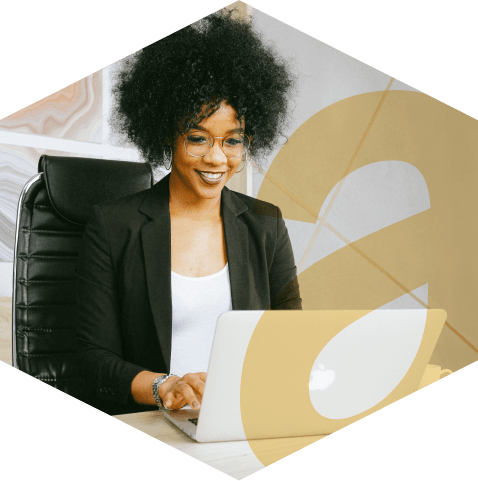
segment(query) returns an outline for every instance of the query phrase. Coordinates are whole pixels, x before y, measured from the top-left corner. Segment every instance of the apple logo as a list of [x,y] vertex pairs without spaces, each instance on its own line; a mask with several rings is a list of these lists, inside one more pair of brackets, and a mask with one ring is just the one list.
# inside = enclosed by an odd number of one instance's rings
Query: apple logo
[[309,391],[321,390],[325,390],[332,384],[335,379],[336,375],[333,370],[325,370],[325,366],[323,364],[319,364],[319,370],[315,370],[311,372],[311,378],[309,382]]

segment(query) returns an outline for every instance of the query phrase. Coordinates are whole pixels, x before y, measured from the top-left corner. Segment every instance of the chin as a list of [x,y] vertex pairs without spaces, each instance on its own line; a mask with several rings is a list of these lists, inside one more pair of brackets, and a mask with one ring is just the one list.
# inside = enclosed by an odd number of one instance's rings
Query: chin
[[216,197],[221,194],[221,192],[224,186],[222,183],[211,188],[205,188],[201,187],[198,191],[196,191],[199,196],[203,198],[212,199]]
[[226,183],[229,180],[230,176],[225,179],[221,180],[221,182],[215,185],[207,185],[203,183],[199,178],[195,184],[194,189],[197,194],[201,197],[205,198],[209,198],[211,199],[216,197],[220,194]]

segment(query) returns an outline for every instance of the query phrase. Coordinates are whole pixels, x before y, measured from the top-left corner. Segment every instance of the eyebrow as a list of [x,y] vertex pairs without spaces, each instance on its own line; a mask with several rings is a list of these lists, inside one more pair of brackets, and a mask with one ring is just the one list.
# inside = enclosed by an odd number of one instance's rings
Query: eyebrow
[[[189,126],[189,130],[201,130],[199,131],[209,132],[205,128],[197,124],[192,124]],[[229,130],[226,132],[227,134],[232,133],[244,133],[244,128],[240,127],[237,128]]]

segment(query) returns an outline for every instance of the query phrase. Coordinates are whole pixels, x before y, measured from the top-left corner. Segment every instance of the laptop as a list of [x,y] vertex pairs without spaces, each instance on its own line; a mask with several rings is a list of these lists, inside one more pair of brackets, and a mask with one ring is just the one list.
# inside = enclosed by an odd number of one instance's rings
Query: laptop
[[221,315],[218,320],[209,364],[206,384],[200,411],[185,409],[164,412],[164,416],[197,442],[231,441],[329,434],[417,390],[446,320],[446,311],[433,309],[393,310],[378,309],[371,311],[356,310],[342,311],[230,311]]

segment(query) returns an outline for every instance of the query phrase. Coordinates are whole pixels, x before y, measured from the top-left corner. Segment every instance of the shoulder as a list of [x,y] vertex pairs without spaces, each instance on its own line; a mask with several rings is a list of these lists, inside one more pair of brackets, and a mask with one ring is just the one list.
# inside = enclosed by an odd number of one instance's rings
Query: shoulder
[[129,231],[132,229],[136,229],[148,220],[148,217],[141,212],[141,207],[154,187],[119,198],[100,203],[94,206],[90,220],[90,222],[99,222],[104,225],[111,232],[117,232],[118,234],[124,230]]
[[127,196],[112,200],[107,201],[96,205],[95,207],[104,213],[109,215],[113,215],[117,214],[122,215],[126,215],[136,213],[138,213],[138,210],[143,202],[145,197],[151,189],[151,188],[145,190],[134,193]]
[[256,239],[260,239],[267,244],[275,242],[285,226],[280,209],[279,207],[269,202],[263,201],[250,196],[233,191],[228,191],[233,199],[234,206],[236,207],[237,219],[246,225],[249,231]]
[[[250,216],[262,216],[274,218],[282,217],[282,215],[279,207],[271,203],[261,200],[255,198],[241,193],[229,190],[229,192],[237,199],[244,204],[247,209],[243,214]],[[263,219],[261,220],[265,221],[268,219]]]
[[130,195],[113,200],[104,203],[98,204],[98,209],[112,217],[119,222],[128,222],[130,219],[136,222],[140,220],[144,221],[150,218],[154,218],[163,213],[169,208],[169,174],[162,179],[150,188],[138,192]]

